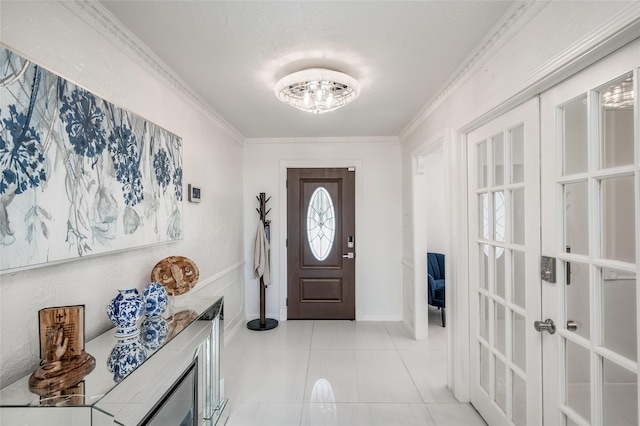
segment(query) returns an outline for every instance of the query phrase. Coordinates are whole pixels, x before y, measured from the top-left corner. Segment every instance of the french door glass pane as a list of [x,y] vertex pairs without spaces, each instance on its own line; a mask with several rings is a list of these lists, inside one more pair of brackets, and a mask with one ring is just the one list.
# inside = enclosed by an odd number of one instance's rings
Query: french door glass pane
[[512,332],[513,349],[512,362],[524,372],[526,372],[526,322],[524,317],[513,311],[513,319]]
[[574,410],[586,420],[590,421],[591,415],[590,359],[589,350],[565,338],[566,346],[565,362],[566,374],[566,405]]
[[490,395],[490,379],[489,381],[490,373],[491,360],[492,356],[487,346],[485,346],[479,343],[480,347],[480,384],[483,389]]
[[479,220],[479,237],[483,239],[490,239],[490,231],[489,208],[489,198],[488,193],[480,193],[478,202],[479,214],[478,216]]
[[604,346],[634,361],[637,361],[637,334],[636,287],[637,281],[634,273],[610,269],[603,269],[602,273],[603,327],[603,342]]
[[571,262],[571,284],[565,286],[566,296],[566,321],[571,320],[577,322],[577,329],[575,333],[587,339],[590,337],[590,315],[589,308],[590,304],[589,291],[589,268],[588,264],[576,262]]
[[638,417],[638,407],[637,376],[636,374],[604,358],[603,365],[603,377],[604,387],[603,391],[605,424],[609,424],[618,426],[633,425],[637,425]]
[[565,225],[564,233],[566,250],[572,253],[587,255],[589,250],[588,227],[588,188],[587,181],[583,181],[564,185],[564,203]]
[[525,208],[524,189],[514,189],[511,194],[512,202],[511,206],[512,216],[511,220],[512,226],[512,242],[518,244],[525,244]]
[[513,259],[512,274],[512,302],[521,307],[526,308],[525,267],[525,255],[523,251],[514,250],[512,255]]
[[479,298],[480,307],[479,313],[480,317],[479,326],[479,336],[485,340],[485,341],[489,342],[489,299],[480,293]]
[[488,273],[489,263],[488,259],[489,251],[489,246],[485,244],[480,244],[479,258],[480,256],[479,263],[480,270],[479,279],[479,287],[484,289],[488,289],[488,280],[489,282]]
[[635,263],[636,258],[635,247],[635,233],[636,229],[634,176],[628,176],[601,180],[601,194],[603,230],[603,258]]
[[521,377],[514,373],[513,386],[513,420],[516,425],[521,426],[526,425],[526,411],[527,407],[526,394],[526,383]]
[[563,416],[565,420],[566,426],[580,426],[570,418],[567,416],[565,415]]
[[496,356],[495,361],[496,366],[495,367],[495,400],[498,405],[506,412],[506,372],[506,368],[504,363]]
[[494,186],[499,186],[504,184],[504,137],[502,133],[501,133],[493,137],[493,153],[494,175]]
[[487,152],[487,142],[483,141],[477,145],[478,154],[477,158],[478,162],[478,175],[477,188],[486,188],[488,183],[487,170],[488,165]]
[[634,164],[634,109],[635,101],[633,85],[633,77],[631,73],[612,82],[600,91],[600,96],[602,120],[602,167],[607,168]]
[[520,183],[524,181],[524,126],[521,125],[511,130],[511,165],[512,169],[511,174],[511,183]]
[[587,94],[571,101],[563,106],[561,110],[563,117],[563,143],[564,155],[563,174],[568,175],[587,171],[587,144],[588,140],[587,135],[587,114],[588,110],[587,103]]
[[495,310],[495,343],[494,347],[498,350],[497,351],[504,355],[505,353],[505,326],[506,322],[505,311],[505,307],[501,304],[497,302],[494,302]]
[[[496,253],[497,257],[495,261],[495,294],[502,298],[505,298],[505,277],[506,271],[505,256],[504,249],[500,247],[496,247]],[[498,256],[498,252],[500,255]]]
[[505,241],[505,200],[503,191],[494,192],[494,238],[496,241],[503,242]]

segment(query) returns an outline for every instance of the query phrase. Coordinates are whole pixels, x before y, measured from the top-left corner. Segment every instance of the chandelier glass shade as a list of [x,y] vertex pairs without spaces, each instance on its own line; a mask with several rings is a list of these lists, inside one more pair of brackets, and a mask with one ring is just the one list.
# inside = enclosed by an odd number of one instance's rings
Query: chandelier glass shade
[[279,100],[301,110],[316,114],[320,114],[337,109],[356,99],[360,92],[360,86],[354,78],[346,74],[331,70],[319,68],[312,68],[293,73],[282,78],[276,85],[274,91]]

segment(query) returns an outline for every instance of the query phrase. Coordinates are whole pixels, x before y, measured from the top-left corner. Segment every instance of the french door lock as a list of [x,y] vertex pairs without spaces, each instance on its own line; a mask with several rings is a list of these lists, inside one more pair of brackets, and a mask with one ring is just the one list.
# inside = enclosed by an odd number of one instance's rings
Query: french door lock
[[534,328],[539,332],[547,331],[550,334],[554,334],[556,330],[555,322],[551,319],[547,319],[544,321],[535,321],[534,324]]

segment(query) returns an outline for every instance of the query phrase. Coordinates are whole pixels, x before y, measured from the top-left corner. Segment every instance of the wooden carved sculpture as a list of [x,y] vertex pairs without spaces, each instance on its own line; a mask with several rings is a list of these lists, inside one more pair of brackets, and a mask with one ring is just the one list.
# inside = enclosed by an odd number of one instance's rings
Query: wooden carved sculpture
[[199,271],[195,263],[191,260],[182,256],[170,256],[160,261],[153,269],[151,275],[151,280],[159,283],[164,286],[170,296],[177,296],[188,292],[196,285],[199,277]]
[[48,308],[39,311],[41,348],[40,353],[41,360],[40,365],[29,378],[29,390],[43,397],[50,398],[62,395],[74,394],[81,388],[80,381],[95,368],[95,358],[84,351],[84,306],[69,306],[68,307]]
[[68,358],[63,357],[67,350],[69,339],[64,336],[64,330],[63,326],[58,326],[53,329],[47,337],[47,345],[46,350],[47,356],[47,360],[42,360],[41,365],[29,378],[29,389],[33,392],[41,396],[50,397],[61,395],[66,388],[76,385],[89,373],[95,368],[95,359],[83,350],[79,355]]

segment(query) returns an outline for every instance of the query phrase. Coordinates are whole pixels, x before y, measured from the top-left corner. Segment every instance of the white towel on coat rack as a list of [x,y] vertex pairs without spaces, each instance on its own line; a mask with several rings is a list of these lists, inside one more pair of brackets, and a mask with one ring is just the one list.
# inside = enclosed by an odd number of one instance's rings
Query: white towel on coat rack
[[270,274],[269,243],[267,239],[263,221],[259,220],[258,228],[255,239],[254,258],[254,269],[258,277],[262,277],[265,286],[268,286],[271,282]]

